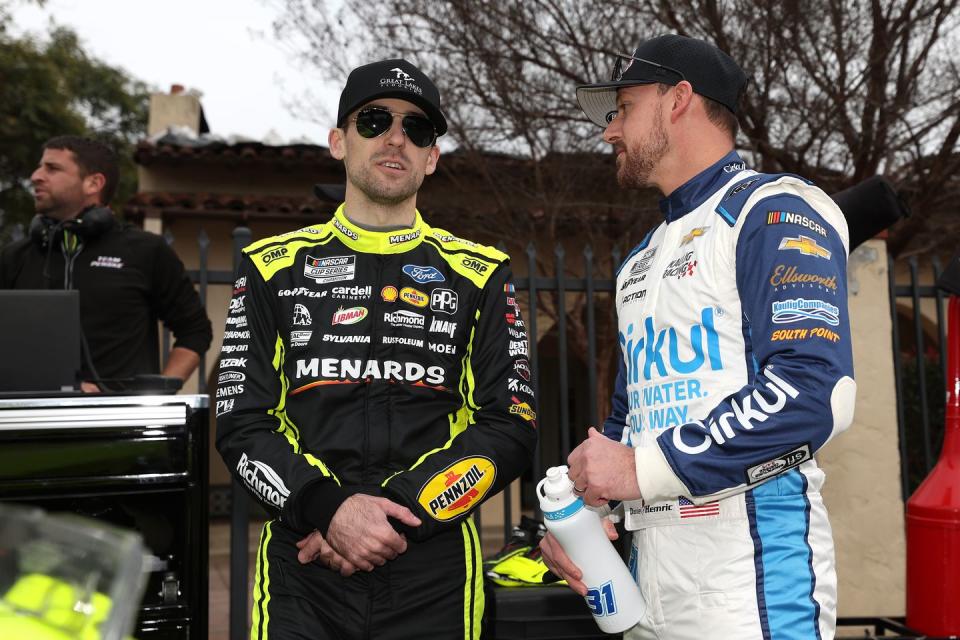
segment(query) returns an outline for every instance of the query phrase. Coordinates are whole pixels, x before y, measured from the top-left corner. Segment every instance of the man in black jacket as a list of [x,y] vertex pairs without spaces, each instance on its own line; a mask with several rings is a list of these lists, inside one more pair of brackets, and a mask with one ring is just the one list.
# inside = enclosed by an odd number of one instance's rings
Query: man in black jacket
[[518,310],[507,256],[494,248],[478,245],[426,225],[416,208],[416,195],[425,176],[434,172],[440,154],[435,139],[447,130],[436,87],[420,70],[398,58],[355,68],[341,94],[337,126],[329,134],[330,153],[346,164],[346,199],[329,222],[256,242],[245,249],[228,315],[217,390],[218,450],[251,493],[276,519],[264,526],[254,587],[253,638],[479,638],[483,604],[480,547],[470,512],[521,474],[530,462],[536,441],[536,417],[524,325]]
[[75,136],[59,136],[45,143],[42,157],[31,178],[35,194],[36,214],[27,237],[6,246],[0,254],[0,289],[79,289],[81,324],[93,361],[84,360],[84,390],[96,391],[95,377],[108,380],[161,372],[157,319],[171,329],[176,340],[162,374],[185,379],[195,370],[212,337],[210,321],[178,257],[161,236],[118,222],[107,207],[115,193],[119,175],[117,158],[111,149],[96,141]]

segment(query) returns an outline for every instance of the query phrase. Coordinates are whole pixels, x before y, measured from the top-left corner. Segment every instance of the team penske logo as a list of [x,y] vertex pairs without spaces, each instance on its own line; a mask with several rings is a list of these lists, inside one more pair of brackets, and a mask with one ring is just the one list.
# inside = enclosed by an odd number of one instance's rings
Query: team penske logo
[[449,521],[466,512],[480,503],[492,487],[496,476],[496,465],[488,458],[479,456],[462,458],[436,474],[425,483],[418,494],[418,502],[436,521]]
[[798,250],[802,254],[808,256],[813,256],[828,259],[831,257],[831,252],[817,243],[815,239],[800,234],[797,238],[786,237],[782,239],[779,246],[779,250]]

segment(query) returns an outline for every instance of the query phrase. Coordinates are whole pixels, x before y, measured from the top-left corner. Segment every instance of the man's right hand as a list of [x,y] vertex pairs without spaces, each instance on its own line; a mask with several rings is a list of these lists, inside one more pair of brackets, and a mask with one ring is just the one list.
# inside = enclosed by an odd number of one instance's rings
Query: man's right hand
[[387,518],[391,517],[411,527],[419,526],[422,522],[409,509],[385,498],[354,493],[341,504],[330,523],[326,538],[331,547],[348,562],[360,570],[369,571],[384,564],[406,550],[407,546],[406,539],[393,528]]
[[[554,536],[549,531],[543,538],[539,545],[545,563],[552,573],[567,581],[569,587],[584,598],[587,594],[587,586],[582,581],[582,571],[572,561]],[[604,526],[605,532],[610,540],[615,540],[619,536],[613,523],[608,518],[604,518],[602,522]]]

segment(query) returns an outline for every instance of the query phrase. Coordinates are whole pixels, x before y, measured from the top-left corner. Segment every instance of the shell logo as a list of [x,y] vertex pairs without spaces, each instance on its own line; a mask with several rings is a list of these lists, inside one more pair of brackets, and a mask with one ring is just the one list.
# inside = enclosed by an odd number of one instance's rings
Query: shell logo
[[427,294],[411,287],[404,287],[400,292],[400,298],[405,302],[411,305],[421,308],[426,307],[429,301]]
[[389,285],[382,287],[381,296],[384,301],[391,303],[396,301],[398,297],[398,291],[396,287]]
[[468,511],[482,500],[493,485],[496,475],[496,465],[489,458],[479,457],[462,458],[436,474],[425,483],[418,494],[417,502],[437,521],[448,521]]

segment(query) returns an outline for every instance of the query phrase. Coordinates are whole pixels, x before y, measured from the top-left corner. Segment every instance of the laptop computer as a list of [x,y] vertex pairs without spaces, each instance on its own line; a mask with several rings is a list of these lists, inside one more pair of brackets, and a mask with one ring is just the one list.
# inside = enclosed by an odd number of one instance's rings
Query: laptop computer
[[0,290],[0,392],[42,393],[78,390],[81,362],[81,334],[78,290]]

